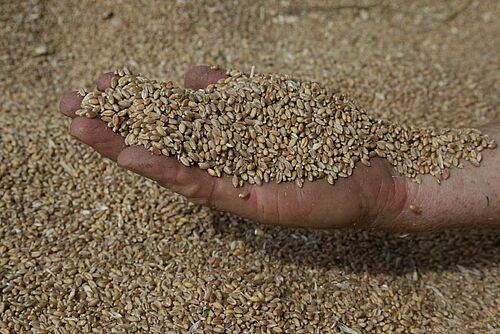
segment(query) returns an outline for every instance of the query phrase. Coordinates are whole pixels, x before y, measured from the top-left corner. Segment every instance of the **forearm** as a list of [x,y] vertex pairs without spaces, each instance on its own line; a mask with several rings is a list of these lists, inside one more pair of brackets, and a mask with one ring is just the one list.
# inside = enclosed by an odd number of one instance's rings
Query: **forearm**
[[[500,228],[500,148],[492,150],[486,150],[482,152],[483,158],[480,167],[475,167],[466,162],[463,169],[450,169],[451,174],[449,179],[438,184],[433,177],[424,177],[421,185],[414,183],[408,185],[406,204],[398,218],[399,222],[404,222],[410,230],[430,230],[456,228]],[[500,125],[496,125],[483,128],[483,132],[487,134],[499,144]]]

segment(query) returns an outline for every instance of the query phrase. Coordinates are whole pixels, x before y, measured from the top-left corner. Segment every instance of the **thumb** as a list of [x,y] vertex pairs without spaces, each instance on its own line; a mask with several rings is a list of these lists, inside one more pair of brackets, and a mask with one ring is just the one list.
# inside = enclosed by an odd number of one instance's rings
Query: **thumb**
[[185,75],[184,82],[185,88],[198,89],[202,89],[209,85],[215,83],[219,80],[227,77],[225,69],[215,69],[205,65],[197,66],[191,68]]

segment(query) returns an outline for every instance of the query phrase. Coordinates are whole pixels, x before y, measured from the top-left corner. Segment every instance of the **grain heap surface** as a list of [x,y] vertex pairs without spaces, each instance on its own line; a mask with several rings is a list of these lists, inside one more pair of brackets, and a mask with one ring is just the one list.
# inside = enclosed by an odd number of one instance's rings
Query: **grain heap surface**
[[479,167],[484,149],[496,147],[496,143],[476,129],[422,128],[402,125],[373,117],[342,94],[329,90],[317,82],[300,81],[288,76],[251,74],[228,70],[226,78],[204,89],[194,90],[177,87],[171,82],[161,82],[132,74],[126,69],[116,71],[110,87],[104,91],[81,92],[84,98],[77,115],[102,119],[108,126],[125,138],[126,145],[141,145],[156,155],[174,156],[186,166],[196,165],[213,176],[231,175],[234,187],[242,186],[244,182],[260,185],[273,180],[277,182],[292,181],[302,188],[304,182],[324,178],[332,185],[337,178],[351,176],[358,161],[370,167],[370,157],[385,158],[399,174],[412,178],[420,184],[422,174],[432,174],[440,182],[450,176],[449,167],[463,167],[462,158]]
[[0,3],[0,333],[246,333],[498,333],[500,326],[500,231],[458,231],[420,235],[398,235],[372,232],[310,231],[261,226],[193,204],[146,179],[123,171],[68,135],[68,121],[57,113],[57,104],[64,91],[93,84],[100,73],[128,64],[139,72],[170,79],[179,87],[190,65],[213,64],[250,71],[252,65],[260,73],[283,73],[316,80],[345,93],[379,118],[420,127],[480,127],[496,118],[500,109],[498,58],[500,51],[500,2],[495,0],[442,0],[403,1],[271,1],[181,0],[161,1],[19,0]]

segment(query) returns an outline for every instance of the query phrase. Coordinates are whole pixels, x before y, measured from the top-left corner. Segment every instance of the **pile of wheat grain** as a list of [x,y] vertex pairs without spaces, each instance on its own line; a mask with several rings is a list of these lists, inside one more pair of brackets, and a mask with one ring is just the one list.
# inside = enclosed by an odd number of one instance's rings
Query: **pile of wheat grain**
[[439,182],[449,178],[449,167],[463,167],[462,159],[479,166],[484,148],[496,148],[496,143],[475,129],[423,128],[408,126],[375,118],[343,95],[327,89],[318,83],[297,80],[287,76],[251,74],[228,70],[226,78],[204,89],[194,90],[177,87],[171,82],[161,82],[132,74],[126,69],[116,71],[116,77],[112,78],[111,87],[104,91],[80,92],[84,97],[77,115],[102,119],[111,128],[125,138],[126,145],[142,145],[154,154],[177,157],[186,167],[196,165],[213,176],[232,175],[233,186],[240,187],[245,182],[258,185],[272,181],[293,181],[301,188],[304,182],[324,178],[332,185],[337,178],[351,176],[357,162],[370,166],[370,157],[385,158],[400,175],[405,175],[420,183],[422,174],[432,174]]
[[290,0],[222,1],[135,1],[3,1],[0,5],[0,280],[0,334],[29,333],[366,333],[496,333],[500,327],[500,259],[498,231],[449,232],[410,236],[371,232],[309,231],[256,225],[191,203],[148,180],[122,170],[68,135],[68,121],[56,112],[59,100],[64,91],[93,84],[100,73],[128,64],[140,72],[171,80],[179,87],[185,72],[193,65],[214,64],[261,73],[283,73],[313,79],[348,95],[376,117],[416,127],[478,127],[494,119],[499,110],[498,58],[500,43],[484,42],[498,40],[500,2],[494,0],[404,1],[350,1]]

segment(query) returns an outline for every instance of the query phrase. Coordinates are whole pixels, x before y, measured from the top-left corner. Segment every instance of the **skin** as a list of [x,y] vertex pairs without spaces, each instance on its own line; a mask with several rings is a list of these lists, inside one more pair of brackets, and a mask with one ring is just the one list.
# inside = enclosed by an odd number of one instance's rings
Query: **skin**
[[[467,164],[464,169],[452,169],[450,178],[439,185],[432,176],[424,176],[420,185],[405,177],[397,176],[392,168],[385,160],[377,158],[371,160],[371,168],[357,163],[352,176],[346,179],[339,179],[333,187],[323,180],[305,183],[303,188],[299,188],[293,183],[268,183],[261,186],[248,185],[235,190],[229,177],[217,178],[195,167],[186,167],[174,158],[153,155],[140,146],[126,147],[123,138],[110,130],[102,120],[77,117],[74,112],[78,109],[83,98],[73,91],[65,94],[60,101],[60,112],[71,118],[70,133],[81,142],[91,147],[105,157],[114,161],[121,167],[156,181],[162,186],[170,189],[198,203],[206,205],[266,224],[328,229],[333,228],[369,228],[405,232],[429,231],[456,228],[500,228],[500,174],[496,172],[496,166],[500,165],[500,149],[484,151],[480,168]],[[194,89],[203,88],[225,76],[222,70],[211,70],[205,66],[199,66],[188,71],[185,77],[185,86]],[[481,130],[500,143],[500,125],[497,121]],[[105,73],[97,80],[97,88],[103,90],[109,87],[113,74]],[[246,192],[250,194],[243,199],[237,195]]]

